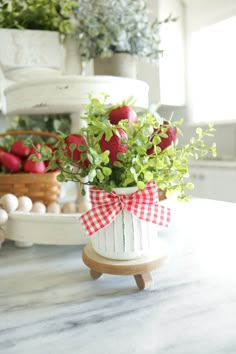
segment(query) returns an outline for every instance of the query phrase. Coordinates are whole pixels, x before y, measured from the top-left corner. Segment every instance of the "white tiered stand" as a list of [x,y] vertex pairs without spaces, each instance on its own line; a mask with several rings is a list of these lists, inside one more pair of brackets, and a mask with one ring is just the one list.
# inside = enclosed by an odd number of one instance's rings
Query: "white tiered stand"
[[[72,120],[72,133],[80,128],[82,124],[80,117],[83,110],[83,105],[89,103],[89,94],[99,98],[105,93],[109,95],[107,103],[119,103],[131,96],[135,99],[135,108],[147,108],[148,102],[149,87],[146,83],[142,81],[125,78],[109,76],[95,76],[61,75],[61,76],[33,81],[22,81],[8,86],[4,91],[4,100],[5,114],[11,115],[16,114],[45,114],[70,113]],[[79,222],[79,214],[46,214],[42,215],[38,214],[28,214],[17,212],[10,214],[6,229],[7,234],[7,238],[21,243],[26,245],[34,243],[41,244],[82,244],[86,243],[86,238]],[[78,194],[78,203],[85,206],[88,200]]]

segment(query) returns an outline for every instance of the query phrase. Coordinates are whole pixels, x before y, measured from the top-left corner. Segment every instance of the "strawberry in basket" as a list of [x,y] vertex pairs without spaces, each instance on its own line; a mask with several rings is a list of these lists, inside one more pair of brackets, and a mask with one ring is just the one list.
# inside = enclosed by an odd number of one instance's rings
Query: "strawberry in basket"
[[0,149],[0,159],[1,163],[8,171],[13,172],[15,173],[20,171],[21,169],[22,163],[21,159],[17,156],[13,154],[7,152],[2,149],[1,151]]
[[25,145],[24,142],[19,140],[14,142],[11,147],[11,153],[12,153],[20,157],[24,158],[29,156],[31,151],[30,147]]

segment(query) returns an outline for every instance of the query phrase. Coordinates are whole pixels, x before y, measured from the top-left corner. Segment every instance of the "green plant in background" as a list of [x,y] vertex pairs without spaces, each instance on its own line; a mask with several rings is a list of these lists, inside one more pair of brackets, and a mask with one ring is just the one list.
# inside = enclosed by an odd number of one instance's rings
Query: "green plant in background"
[[42,148],[40,152],[44,160],[51,160],[48,168],[58,168],[61,172],[58,178],[62,181],[74,181],[84,184],[84,178],[88,178],[86,184],[94,185],[109,192],[115,187],[126,187],[135,186],[142,190],[148,182],[155,181],[159,189],[167,191],[167,195],[177,191],[180,199],[186,199],[185,189],[193,187],[192,183],[186,182],[185,178],[189,177],[188,162],[191,157],[196,159],[200,156],[205,156],[209,153],[216,156],[216,147],[214,143],[209,147],[205,142],[205,138],[213,135],[214,128],[210,125],[204,130],[197,128],[195,137],[187,144],[178,147],[177,134],[181,132],[179,127],[184,121],[171,122],[167,120],[160,120],[158,116],[150,112],[137,113],[130,106],[130,101],[122,102],[121,106],[111,106],[106,104],[106,98],[101,102],[95,98],[91,97],[90,103],[86,108],[86,112],[82,118],[87,124],[76,133],[68,136],[62,135],[60,140],[56,144],[56,151],[52,152],[48,147]]
[[148,4],[147,0],[133,1],[135,0],[78,0],[77,26],[74,34],[78,41],[79,48],[81,57],[85,60],[89,60],[98,57],[110,57],[115,53],[126,53],[152,59],[158,59],[162,51],[160,47],[160,29],[163,24],[175,20],[170,17],[160,23],[157,19],[150,23]]
[[17,116],[13,118],[9,118],[9,126],[8,130],[34,130],[50,132],[55,132],[60,131],[66,134],[70,134],[71,124],[71,119],[69,114],[55,114],[51,115],[35,115]]
[[[9,120],[7,131],[17,131],[21,130],[26,131],[33,131],[56,132],[61,132],[64,134],[69,134],[71,130],[71,119],[69,114],[56,114],[54,115],[37,115],[19,116],[8,118],[8,122]],[[14,141],[19,140],[25,140],[23,141],[31,140],[35,143],[39,143],[43,142],[50,143],[52,139],[53,144],[55,140],[47,137],[35,136],[30,136],[17,135],[13,136],[8,136],[2,139],[2,145],[8,150],[11,145],[12,145]]]
[[68,34],[72,32],[72,24],[71,19],[73,13],[73,9],[77,6],[77,1],[71,0],[31,0],[0,0],[0,28],[23,29],[57,31],[61,34]]

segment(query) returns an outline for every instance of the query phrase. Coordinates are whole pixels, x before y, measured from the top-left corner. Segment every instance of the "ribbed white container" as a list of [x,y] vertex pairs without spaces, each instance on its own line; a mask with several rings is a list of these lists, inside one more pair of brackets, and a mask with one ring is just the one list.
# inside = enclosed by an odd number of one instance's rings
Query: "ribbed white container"
[[[129,260],[145,256],[152,252],[157,247],[158,237],[158,226],[140,219],[131,213],[123,209],[121,213],[117,216],[111,224],[95,233],[91,238],[91,240],[94,250],[100,255],[107,258],[118,260]],[[117,193],[125,195],[135,192],[137,189],[133,187],[127,188],[118,188],[114,189]]]

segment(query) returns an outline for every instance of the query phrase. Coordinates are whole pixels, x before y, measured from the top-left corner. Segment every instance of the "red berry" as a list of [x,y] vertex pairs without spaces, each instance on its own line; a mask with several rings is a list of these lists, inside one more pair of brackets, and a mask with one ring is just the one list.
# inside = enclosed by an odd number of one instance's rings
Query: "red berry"
[[[6,150],[2,147],[0,145],[0,152],[6,152]],[[1,162],[1,154],[0,156],[0,164]]]
[[[156,146],[160,147],[162,151],[164,150],[177,140],[177,128],[172,126],[166,129],[165,133],[167,135],[169,136],[165,138],[163,137],[161,137],[161,141]],[[153,153],[154,149],[154,146],[153,146],[147,150],[147,154],[149,155]],[[161,131],[161,129],[154,129],[154,132],[157,132],[158,135]],[[169,122],[165,121],[164,121],[163,125],[169,125]]]
[[5,152],[6,151],[0,151],[0,157],[1,163],[5,166],[8,171],[13,172],[15,173],[20,171],[22,163],[21,159],[17,156],[13,154]]
[[110,140],[106,142],[106,137],[104,133],[99,143],[100,147],[103,152],[107,150],[110,150],[109,159],[110,164],[114,164],[115,161],[118,161],[117,156],[118,153],[124,153],[128,150],[128,145],[126,144],[121,143],[121,141],[127,141],[128,137],[124,130],[120,128],[118,128],[119,136],[115,134],[113,134]]
[[[28,158],[25,162],[23,168],[25,172],[30,173],[37,173],[42,174],[46,172],[46,166],[44,162],[42,161],[36,162],[38,161],[33,161],[32,159]],[[39,160],[41,157],[41,155],[39,153],[35,152],[34,154]]]
[[128,120],[131,127],[132,127],[137,120],[137,116],[134,110],[128,106],[121,106],[123,107],[118,107],[112,110],[109,114],[109,119],[111,123],[112,124],[117,125],[120,121],[124,119]]
[[31,151],[30,147],[26,146],[23,141],[16,141],[12,144],[11,149],[11,153],[12,153],[18,156],[23,157],[28,157],[30,155],[30,151]]
[[[74,160],[73,161],[81,163],[87,166],[89,165],[89,161],[90,160],[86,159],[82,162],[81,158],[81,154],[86,154],[86,151],[81,151],[78,149],[79,145],[82,145],[87,147],[87,143],[84,137],[80,135],[74,134],[70,134],[65,140],[65,142],[67,146],[67,153],[70,158]],[[73,151],[73,153],[69,148],[71,144],[75,144],[76,146],[76,147]]]

